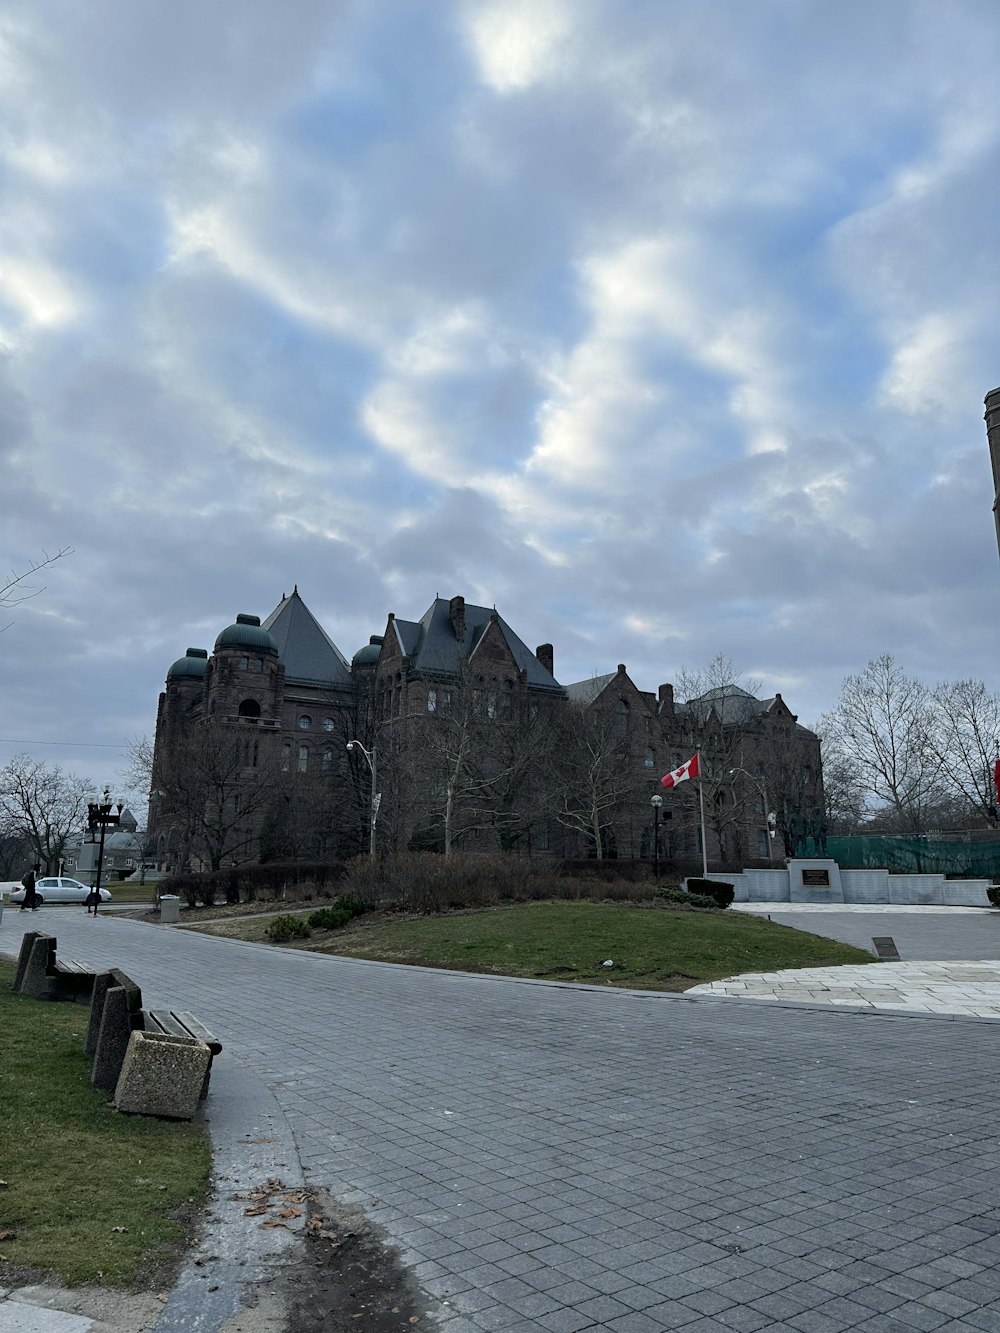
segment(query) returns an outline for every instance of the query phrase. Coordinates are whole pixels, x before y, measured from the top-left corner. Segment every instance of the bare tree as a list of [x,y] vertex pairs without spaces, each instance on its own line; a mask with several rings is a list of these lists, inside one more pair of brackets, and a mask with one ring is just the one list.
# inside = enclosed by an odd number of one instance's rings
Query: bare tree
[[202,721],[171,748],[169,755],[159,756],[151,793],[152,821],[165,849],[163,857],[182,869],[193,857],[214,871],[227,862],[251,859],[256,853],[267,807],[280,777],[279,759],[272,738],[251,726],[238,726],[210,717]]
[[938,760],[943,784],[983,820],[995,818],[997,796],[994,784],[994,763],[1000,755],[1000,697],[989,692],[982,680],[965,679],[938,684],[931,697],[931,709],[936,721],[931,737],[931,743]]
[[834,835],[857,835],[861,830],[867,816],[866,805],[866,794],[859,783],[857,771],[852,762],[834,745],[827,746],[824,738],[823,761],[823,777],[825,801],[825,813],[829,832]]
[[[6,577],[5,583],[0,586],[0,607],[6,608],[19,605],[43,592],[45,587],[33,585],[31,581],[35,575],[55,564],[59,560],[73,553],[71,548],[63,548],[51,555],[44,551],[41,558],[30,563],[26,569],[19,571],[12,569]],[[0,628],[0,632],[9,627],[10,622]]]
[[0,771],[0,807],[9,831],[20,837],[26,845],[31,856],[46,872],[57,871],[71,835],[86,824],[87,799],[94,789],[91,782],[63,772],[58,766],[48,766],[25,755],[18,755]]
[[857,773],[858,785],[868,798],[886,809],[900,827],[913,834],[924,831],[927,815],[939,795],[944,760],[935,737],[937,722],[931,693],[920,681],[907,677],[890,653],[870,661],[862,673],[844,679],[837,705],[819,723],[830,750],[837,752]]
[[415,808],[419,837],[450,855],[460,844],[490,839],[500,848],[513,848],[526,840],[541,803],[540,792],[547,766],[544,759],[549,747],[548,710],[535,708],[517,689],[514,681],[482,679],[465,664],[458,675],[428,686],[426,713],[410,719],[407,754],[415,768],[406,785]]
[[571,702],[562,712],[557,722],[553,760],[556,791],[554,817],[559,824],[585,837],[599,860],[614,850],[614,824],[620,811],[635,805],[637,778],[631,759],[630,714],[598,706],[590,707]]

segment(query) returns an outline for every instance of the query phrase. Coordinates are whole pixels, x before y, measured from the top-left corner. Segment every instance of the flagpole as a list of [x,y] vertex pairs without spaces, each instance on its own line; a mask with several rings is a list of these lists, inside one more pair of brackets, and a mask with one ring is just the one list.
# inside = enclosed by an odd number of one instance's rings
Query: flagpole
[[703,877],[707,878],[708,873],[707,866],[707,844],[706,840],[704,806],[703,793],[703,780],[701,776],[701,760],[700,751],[697,752],[699,777],[698,782],[701,829],[701,835],[703,859]]

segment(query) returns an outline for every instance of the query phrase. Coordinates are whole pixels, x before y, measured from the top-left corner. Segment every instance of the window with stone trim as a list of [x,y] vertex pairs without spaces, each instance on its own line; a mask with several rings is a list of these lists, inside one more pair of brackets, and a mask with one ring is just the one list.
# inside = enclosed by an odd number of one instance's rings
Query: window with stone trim
[[299,746],[298,755],[297,772],[304,773],[308,771],[309,755],[309,746]]

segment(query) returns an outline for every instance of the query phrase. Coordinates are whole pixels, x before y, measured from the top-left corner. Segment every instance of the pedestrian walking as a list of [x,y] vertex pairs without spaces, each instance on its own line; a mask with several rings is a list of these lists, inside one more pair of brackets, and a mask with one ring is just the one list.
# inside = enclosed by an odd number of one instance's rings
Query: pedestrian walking
[[21,881],[25,891],[20,910],[38,910],[36,887],[37,872],[41,867],[37,864],[26,872]]

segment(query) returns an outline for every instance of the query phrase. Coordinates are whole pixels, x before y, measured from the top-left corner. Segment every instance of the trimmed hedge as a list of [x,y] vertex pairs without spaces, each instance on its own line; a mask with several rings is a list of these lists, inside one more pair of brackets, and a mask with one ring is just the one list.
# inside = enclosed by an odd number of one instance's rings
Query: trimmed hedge
[[718,911],[720,906],[714,898],[705,894],[685,892],[684,890],[672,888],[656,888],[653,892],[654,901],[673,906]]
[[733,884],[704,878],[689,878],[687,880],[687,889],[689,893],[711,898],[716,906],[722,909],[728,908],[734,900],[735,890]]

